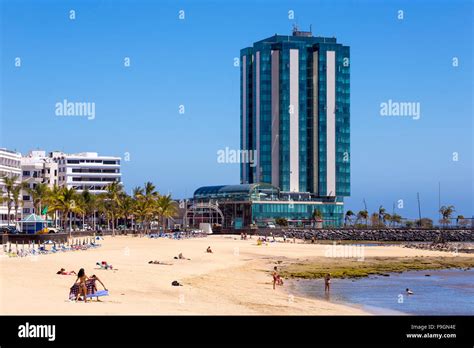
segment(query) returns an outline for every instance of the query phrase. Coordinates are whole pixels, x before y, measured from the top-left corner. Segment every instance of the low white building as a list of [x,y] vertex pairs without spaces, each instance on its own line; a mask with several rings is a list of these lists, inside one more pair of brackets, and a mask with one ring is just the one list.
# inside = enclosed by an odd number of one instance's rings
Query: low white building
[[[21,158],[22,180],[28,184],[30,188],[34,188],[37,184],[42,183],[46,184],[51,188],[56,185],[58,185],[58,165],[52,158],[47,156],[45,151],[39,150],[33,150],[27,155]],[[34,207],[33,200],[29,192],[23,191],[23,215],[34,213],[41,216],[41,212],[35,212]]]
[[[5,176],[17,176],[16,182],[18,185],[21,181],[21,155],[19,152],[8,150],[4,148],[0,148],[0,177]],[[7,202],[5,201],[0,203],[0,224],[6,224],[8,221],[8,213]],[[1,178],[0,181],[0,195],[4,198],[6,198],[6,194],[4,182]],[[13,206],[10,212],[10,217],[11,221],[15,221],[14,210]]]
[[117,182],[121,183],[121,179],[120,164],[121,158],[112,156],[100,156],[94,152],[88,152],[73,154],[66,154],[62,152],[52,152],[48,155],[58,164],[58,185],[73,188],[79,192],[88,189],[92,194],[97,194],[106,192],[105,187],[113,182]]

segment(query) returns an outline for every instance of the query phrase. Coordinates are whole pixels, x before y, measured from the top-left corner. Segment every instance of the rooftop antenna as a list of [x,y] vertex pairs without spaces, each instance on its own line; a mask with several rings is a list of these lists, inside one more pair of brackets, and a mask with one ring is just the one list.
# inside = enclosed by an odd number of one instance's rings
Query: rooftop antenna
[[298,31],[298,27],[297,23],[293,23],[292,34],[295,35]]

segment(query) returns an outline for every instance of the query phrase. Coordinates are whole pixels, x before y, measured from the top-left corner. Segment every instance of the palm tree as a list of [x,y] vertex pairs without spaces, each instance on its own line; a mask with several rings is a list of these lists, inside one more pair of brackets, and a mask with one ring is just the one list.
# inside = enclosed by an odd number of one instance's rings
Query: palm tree
[[458,215],[456,218],[456,224],[459,226],[463,224],[463,220],[465,219],[463,215]]
[[13,203],[15,214],[15,219],[17,218],[18,214],[18,210],[20,207],[22,203],[22,201],[20,197],[21,195],[22,189],[22,185],[16,185],[12,188],[11,195],[11,199]]
[[368,211],[366,210],[362,210],[358,212],[357,217],[357,221],[356,219],[357,223],[360,219],[364,219],[365,221],[366,226],[368,226]]
[[395,213],[391,216],[391,220],[392,224],[400,224],[402,219],[402,217],[396,213]]
[[378,210],[378,216],[379,224],[385,223],[384,221],[384,217],[386,210],[382,205],[381,205]]
[[49,215],[55,220],[55,224],[56,224],[58,215],[58,211],[60,211],[57,204],[56,203],[59,199],[62,193],[62,188],[57,186],[58,185],[54,185],[53,187],[49,189],[46,197],[45,198],[45,204],[47,204],[47,210],[46,214]]
[[158,192],[156,192],[155,187],[151,182],[146,182],[143,189],[139,188],[136,188],[136,194],[135,198],[138,200],[137,209],[137,213],[142,223],[142,225],[145,229],[145,233],[147,233],[148,226],[151,221],[151,219],[156,212],[155,207],[155,202],[158,197]]
[[392,221],[392,215],[391,215],[388,213],[384,213],[383,218],[383,223],[385,226],[388,221],[389,224],[390,226],[390,222]]
[[346,226],[348,221],[350,222],[352,216],[354,216],[354,215],[353,211],[349,210],[348,210],[345,215],[345,224]]
[[83,226],[84,224],[84,220],[86,220],[90,227],[90,216],[92,215],[94,219],[94,230],[95,228],[95,214],[97,209],[98,201],[98,196],[90,193],[91,192],[87,189],[86,189],[82,191],[81,196],[81,200],[83,211]]
[[120,202],[118,214],[119,217],[124,219],[125,226],[127,227],[128,225],[128,220],[129,216],[133,214],[134,206],[135,203],[133,198],[128,195],[124,192],[120,195]]
[[176,202],[172,200],[171,195],[168,195],[164,196],[159,196],[156,202],[158,216],[162,223],[163,231],[164,232],[165,231],[165,227],[166,219],[171,217],[176,216],[178,209]]
[[97,195],[96,207],[99,214],[101,216],[107,221],[107,227],[109,230],[110,226],[110,216],[111,218],[110,209],[110,203],[106,193],[102,193]]
[[447,224],[451,223],[450,222],[451,215],[455,212],[455,210],[454,206],[450,205],[448,206],[442,206],[439,210],[442,216],[442,223]]
[[[78,195],[75,189],[73,188],[62,187],[57,191],[54,192],[58,195],[51,199],[52,207],[53,211],[61,211],[63,215],[63,226],[64,230],[68,230],[69,214],[73,212],[79,212],[82,210],[78,204]],[[71,226],[69,226],[69,230],[71,233]]]
[[315,209],[312,214],[312,218],[315,223],[318,222],[322,221],[323,217],[323,216],[320,210],[319,209]]
[[4,199],[7,203],[7,213],[8,225],[10,225],[11,219],[11,215],[10,215],[12,208],[13,204],[12,193],[13,189],[16,185],[19,176],[17,175],[11,175],[9,176],[4,174],[1,178],[3,181],[5,189],[6,196]]
[[32,199],[34,208],[34,213],[38,215],[42,215],[41,212],[42,206],[43,204],[46,200],[49,194],[49,188],[47,184],[43,183],[37,183],[33,188],[29,188],[29,186],[26,190],[30,195]]
[[109,201],[110,205],[110,211],[112,223],[112,235],[115,236],[115,220],[117,216],[118,210],[120,206],[120,197],[123,191],[122,184],[116,181],[106,186],[106,196]]
[[375,213],[372,213],[370,217],[371,223],[372,226],[375,227],[380,225],[380,218],[378,213],[377,212],[373,212]]

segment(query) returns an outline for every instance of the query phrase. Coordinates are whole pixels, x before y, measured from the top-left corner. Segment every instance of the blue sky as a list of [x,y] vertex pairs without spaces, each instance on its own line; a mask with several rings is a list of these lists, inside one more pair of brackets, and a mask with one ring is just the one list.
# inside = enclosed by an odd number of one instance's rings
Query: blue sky
[[[127,191],[149,180],[154,182],[162,193],[170,193],[179,198],[191,196],[195,189],[204,185],[239,183],[239,166],[217,163],[217,151],[226,147],[239,149],[239,69],[232,64],[242,48],[276,33],[288,35],[295,20],[288,19],[288,11],[294,11],[297,24],[304,30],[311,24],[315,35],[330,36],[351,47],[351,173],[352,195],[346,201],[347,209],[362,210],[364,197],[371,212],[382,204],[391,212],[393,203],[403,199],[403,209],[396,209],[403,216],[418,217],[416,193],[420,191],[422,216],[436,217],[438,205],[438,182],[441,182],[441,204],[455,204],[457,212],[466,216],[473,216],[473,87],[472,83],[473,1],[390,1],[48,1],[23,1],[1,0],[1,129],[0,146],[25,152],[36,148],[69,152],[96,151],[102,154],[122,156],[128,152],[131,160],[122,162],[123,180]],[[83,117],[56,117],[54,104],[63,100],[96,102],[96,116],[93,121]],[[421,119],[380,116],[380,103],[389,101],[420,102]],[[76,20],[69,20],[69,10],[75,10]],[[130,57],[131,67],[124,67],[124,57]],[[15,57],[21,57],[21,67],[15,67]],[[180,9],[184,10],[185,20],[178,19]],[[179,114],[179,105],[185,105],[185,114]],[[453,57],[457,57],[460,65],[453,67]],[[403,11],[403,20],[397,18],[399,9]],[[458,153],[458,161],[453,161],[453,152]]]

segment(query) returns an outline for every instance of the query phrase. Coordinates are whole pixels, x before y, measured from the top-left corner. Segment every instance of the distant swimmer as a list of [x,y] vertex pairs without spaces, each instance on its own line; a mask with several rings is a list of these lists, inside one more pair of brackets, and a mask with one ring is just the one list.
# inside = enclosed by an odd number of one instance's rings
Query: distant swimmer
[[414,294],[413,291],[408,288],[406,288],[406,293],[409,295],[413,295]]

